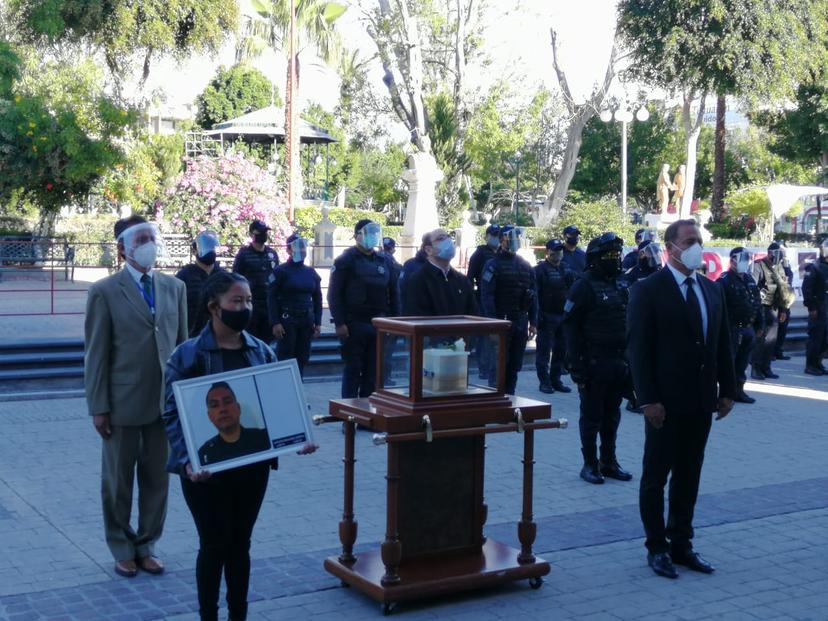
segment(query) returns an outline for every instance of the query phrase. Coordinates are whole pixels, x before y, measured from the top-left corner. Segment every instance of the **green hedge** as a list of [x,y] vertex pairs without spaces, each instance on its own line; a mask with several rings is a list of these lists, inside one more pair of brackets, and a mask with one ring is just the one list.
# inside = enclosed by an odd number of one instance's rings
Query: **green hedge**
[[[352,229],[359,220],[367,218],[384,226],[386,222],[386,215],[375,211],[333,207],[329,209],[328,219],[335,225]],[[322,219],[321,208],[316,206],[298,207],[294,212],[295,224],[295,229],[303,236],[309,239],[314,239],[314,228]]]

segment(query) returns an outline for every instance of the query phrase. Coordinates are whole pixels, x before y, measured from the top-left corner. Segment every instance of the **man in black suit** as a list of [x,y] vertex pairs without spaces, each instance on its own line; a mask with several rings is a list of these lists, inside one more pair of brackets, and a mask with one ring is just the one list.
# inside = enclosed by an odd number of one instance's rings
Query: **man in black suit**
[[[678,220],[667,228],[664,239],[669,258],[666,268],[631,286],[627,323],[628,356],[637,400],[645,409],[645,444],[639,503],[645,532],[649,564],[656,574],[670,578],[678,577],[673,563],[704,573],[713,573],[713,568],[692,547],[693,528],[692,524],[705,448],[714,411],[718,421],[730,412],[736,392],[726,305],[721,289],[696,273],[703,261],[701,232],[694,220]],[[666,528],[664,518],[664,488],[670,473],[669,508]]]

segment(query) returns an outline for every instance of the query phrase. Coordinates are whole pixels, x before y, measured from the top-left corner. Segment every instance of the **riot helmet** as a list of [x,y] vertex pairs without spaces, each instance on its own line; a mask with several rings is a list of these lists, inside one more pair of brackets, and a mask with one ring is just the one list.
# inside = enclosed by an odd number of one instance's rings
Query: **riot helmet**
[[623,240],[612,232],[606,232],[590,241],[587,247],[586,254],[586,259],[588,268],[593,268],[609,278],[613,278],[619,274],[621,270],[621,258],[623,247]]

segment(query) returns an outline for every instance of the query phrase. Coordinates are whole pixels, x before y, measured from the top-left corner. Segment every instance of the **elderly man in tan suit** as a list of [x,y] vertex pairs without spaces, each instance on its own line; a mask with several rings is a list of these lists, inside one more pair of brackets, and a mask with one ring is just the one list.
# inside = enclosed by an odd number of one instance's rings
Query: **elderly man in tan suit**
[[[117,221],[115,228],[119,254],[125,261],[124,269],[94,284],[89,289],[85,321],[85,384],[89,413],[93,418],[95,428],[102,437],[102,501],[106,540],[115,560],[115,572],[126,577],[135,577],[139,568],[153,574],[161,574],[165,567],[154,555],[154,545],[161,535],[167,508],[168,478],[165,469],[168,448],[166,435],[160,417],[164,400],[164,370],[166,362],[176,345],[187,338],[187,310],[185,285],[182,281],[153,270],[157,249],[157,229],[142,218],[135,216]],[[137,531],[130,524],[134,480],[138,474],[138,510]]]

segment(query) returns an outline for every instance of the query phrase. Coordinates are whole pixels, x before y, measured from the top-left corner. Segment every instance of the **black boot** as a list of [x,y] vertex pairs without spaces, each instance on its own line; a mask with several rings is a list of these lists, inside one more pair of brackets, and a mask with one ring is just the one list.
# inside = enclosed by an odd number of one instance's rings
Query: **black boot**
[[555,391],[563,393],[569,393],[573,390],[571,388],[563,384],[559,378],[555,383],[554,381],[550,384]]
[[552,385],[548,380],[540,380],[539,391],[546,394],[551,394],[555,392],[555,388]]
[[593,448],[589,450],[582,447],[582,453],[584,457],[584,465],[580,472],[580,478],[591,484],[604,484],[604,478],[601,474],[597,457],[597,450]]
[[734,400],[739,403],[751,404],[755,403],[755,399],[747,395],[744,391],[744,383],[740,383],[737,389],[737,393]]
[[615,458],[608,460],[602,460],[600,463],[600,474],[605,477],[615,479],[621,481],[629,481],[633,478],[632,474],[622,469]]

